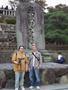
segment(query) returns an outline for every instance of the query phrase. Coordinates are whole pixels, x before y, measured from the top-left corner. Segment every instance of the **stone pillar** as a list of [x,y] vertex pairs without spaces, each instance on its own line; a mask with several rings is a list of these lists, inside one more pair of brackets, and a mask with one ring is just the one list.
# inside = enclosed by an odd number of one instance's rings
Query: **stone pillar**
[[7,15],[7,11],[5,9],[6,14],[4,15]]
[[14,12],[14,16],[17,16],[15,14],[15,10]]
[[3,9],[3,15],[5,15],[5,11]]
[[20,47],[18,46],[22,45],[26,48],[28,48],[28,39],[27,41],[28,37],[28,33],[27,35],[28,27],[27,28],[28,23],[27,10],[23,7],[25,7],[25,3],[24,5],[23,2],[21,3],[20,4],[17,8],[16,13],[16,17],[17,23],[16,24],[16,28],[17,32],[16,30],[17,34],[17,46]]
[[9,13],[8,14],[9,10],[5,10],[7,11],[7,17]]
[[42,50],[45,49],[45,45],[44,32],[44,16],[43,11],[41,7],[41,6],[36,3],[34,4],[35,18],[35,22],[34,33],[33,34],[34,40],[37,44],[38,48]]
[[22,39],[22,33],[20,29],[20,17],[19,12],[19,8],[17,8],[16,13],[16,30],[17,42],[17,47],[20,47],[18,46],[23,44]]
[[28,40],[30,36],[28,35],[29,29],[29,24],[30,20],[29,17],[28,12],[30,13],[31,13],[33,12],[29,12],[31,9],[32,8],[33,8],[34,16],[34,20],[35,26],[33,26],[32,31],[33,33],[31,35],[33,38],[33,42],[37,43],[38,48],[42,50],[45,49],[45,45],[44,34],[44,16],[43,11],[41,6],[36,3],[31,3],[28,1],[26,2],[21,0],[19,5],[17,6],[16,15],[16,19],[17,21],[16,26],[17,40],[17,46],[21,45],[25,46],[26,49],[31,47],[28,45],[30,44],[29,40]]
[[4,15],[6,15],[6,11],[4,9]]
[[10,16],[10,9],[8,15]]

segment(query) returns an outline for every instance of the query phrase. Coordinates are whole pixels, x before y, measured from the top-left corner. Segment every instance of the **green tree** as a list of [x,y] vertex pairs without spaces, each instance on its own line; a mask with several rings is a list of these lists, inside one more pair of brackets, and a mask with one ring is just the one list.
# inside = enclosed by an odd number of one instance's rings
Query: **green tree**
[[58,43],[68,44],[68,11],[66,11],[66,8],[68,10],[68,7],[64,5],[57,5],[55,8],[51,7],[48,8],[49,12],[44,14],[45,16],[45,37],[46,41],[48,41],[50,43],[56,43],[60,44]]

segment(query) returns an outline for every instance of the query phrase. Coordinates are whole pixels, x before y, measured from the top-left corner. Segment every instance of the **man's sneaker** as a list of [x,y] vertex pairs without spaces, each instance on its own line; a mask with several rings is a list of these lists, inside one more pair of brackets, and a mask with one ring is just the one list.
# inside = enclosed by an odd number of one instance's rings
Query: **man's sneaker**
[[25,88],[23,87],[21,87],[21,90],[25,90]]
[[35,87],[40,90],[40,87],[39,86]]
[[35,87],[31,86],[28,88],[32,89]]
[[18,90],[18,88],[15,88],[15,90]]

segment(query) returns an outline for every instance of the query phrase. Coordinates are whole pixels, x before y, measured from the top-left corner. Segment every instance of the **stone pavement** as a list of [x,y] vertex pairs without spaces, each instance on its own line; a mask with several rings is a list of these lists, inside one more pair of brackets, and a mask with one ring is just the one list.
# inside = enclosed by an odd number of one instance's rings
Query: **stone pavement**
[[[59,85],[61,84],[57,85],[59,84],[55,84],[51,85],[41,86],[41,89],[39,90],[68,90],[68,84],[63,85],[65,84]],[[15,90],[13,89],[0,89],[1,90]],[[28,88],[26,88],[26,90],[31,90]],[[33,89],[33,90],[37,90],[35,89],[37,88]]]

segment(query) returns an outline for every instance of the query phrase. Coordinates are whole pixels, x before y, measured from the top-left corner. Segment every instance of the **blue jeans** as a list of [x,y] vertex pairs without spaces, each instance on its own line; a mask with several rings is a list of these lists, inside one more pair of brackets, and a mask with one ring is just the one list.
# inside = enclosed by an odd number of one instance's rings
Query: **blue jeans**
[[39,69],[32,67],[29,72],[29,76],[31,84],[31,86],[39,86],[40,82]]
[[24,83],[24,78],[25,72],[15,72],[15,88],[19,88],[19,86],[22,87]]

